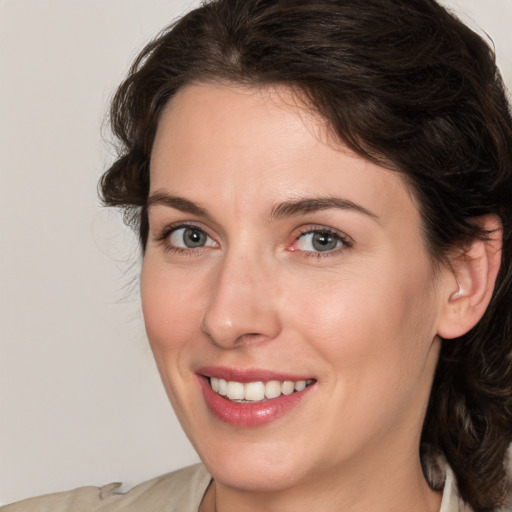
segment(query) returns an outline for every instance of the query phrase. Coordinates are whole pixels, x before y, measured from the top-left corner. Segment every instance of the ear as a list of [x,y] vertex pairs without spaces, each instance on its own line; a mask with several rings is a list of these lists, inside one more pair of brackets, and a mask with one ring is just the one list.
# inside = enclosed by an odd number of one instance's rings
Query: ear
[[484,240],[475,240],[460,254],[453,256],[450,262],[450,268],[443,291],[443,301],[441,315],[438,325],[438,335],[447,340],[461,336],[473,328],[482,317],[491,299],[501,262],[502,234],[502,227],[500,219],[495,215],[487,215],[479,218],[477,222],[488,234],[488,238]]

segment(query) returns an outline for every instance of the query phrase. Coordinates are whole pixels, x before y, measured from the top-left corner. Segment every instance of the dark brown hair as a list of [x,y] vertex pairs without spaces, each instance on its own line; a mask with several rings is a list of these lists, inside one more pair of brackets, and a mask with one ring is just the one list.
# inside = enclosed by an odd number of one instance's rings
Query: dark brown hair
[[137,224],[143,251],[148,233],[146,205],[149,188],[149,161],[161,110],[180,88],[193,82],[218,81],[256,86],[282,83],[298,90],[327,121],[340,140],[361,155],[405,175],[419,202],[427,244],[434,261],[443,261],[450,250],[487,235],[473,220],[490,212],[499,216],[503,225],[502,264],[491,303],[478,325],[460,338],[443,342],[422,436],[421,451],[423,460],[433,453],[443,453],[456,474],[461,495],[477,512],[494,511],[502,504],[509,487],[506,466],[506,452],[512,438],[512,119],[504,87],[488,44],[433,0],[213,0],[183,17],[142,50],[112,102],[111,127],[121,144],[119,157],[101,179],[100,192],[105,205],[123,207],[129,220]]

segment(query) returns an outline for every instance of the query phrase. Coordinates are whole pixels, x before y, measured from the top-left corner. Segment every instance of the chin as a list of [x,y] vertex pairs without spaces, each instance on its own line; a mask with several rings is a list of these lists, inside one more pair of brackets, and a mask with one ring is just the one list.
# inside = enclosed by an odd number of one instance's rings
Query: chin
[[271,464],[265,464],[260,461],[253,463],[244,460],[243,462],[216,464],[212,467],[207,467],[210,473],[216,481],[224,486],[247,492],[277,492],[294,486],[300,480],[300,476],[292,464],[285,464],[278,466]]
[[206,467],[215,480],[226,487],[252,492],[276,492],[294,486],[301,478],[307,465],[304,461],[300,461],[290,455],[294,452],[290,447],[276,446],[276,442],[270,446],[263,446],[259,443],[253,443],[249,442],[242,443],[234,443],[229,446],[220,447],[213,453],[199,453]]

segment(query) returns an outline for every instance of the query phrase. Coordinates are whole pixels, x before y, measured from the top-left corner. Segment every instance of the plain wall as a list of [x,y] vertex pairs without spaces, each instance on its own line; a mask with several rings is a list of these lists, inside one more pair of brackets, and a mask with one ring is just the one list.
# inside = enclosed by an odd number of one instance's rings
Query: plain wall
[[[123,226],[118,215],[100,208],[96,195],[96,183],[113,154],[100,134],[109,99],[142,45],[178,15],[197,2],[187,0],[0,0],[0,198],[2,207],[0,269],[0,505],[25,497],[86,485],[98,485],[121,480],[127,488],[140,481],[198,460],[176,421],[163,390],[145,338],[137,290],[138,250],[134,239]],[[512,0],[453,0],[455,4],[494,38],[501,67],[508,81],[512,85],[512,39],[508,33],[512,22]]]

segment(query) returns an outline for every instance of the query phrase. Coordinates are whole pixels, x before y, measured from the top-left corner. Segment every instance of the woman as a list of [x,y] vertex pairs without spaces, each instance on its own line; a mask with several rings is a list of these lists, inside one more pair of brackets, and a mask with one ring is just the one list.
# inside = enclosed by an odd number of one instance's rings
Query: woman
[[100,489],[87,488],[10,506],[4,510],[93,510],[268,511],[338,510],[493,511],[510,509],[506,450],[512,440],[511,300],[512,122],[503,86],[487,44],[432,0],[373,0],[363,3],[353,0],[217,0],[191,12],[142,51],[112,104],[112,127],[124,148],[99,185],[105,204],[125,208],[128,220],[138,229],[144,258],[140,282],[147,333],[163,382],[178,417],[204,464],[148,482],[121,496],[113,484]]

